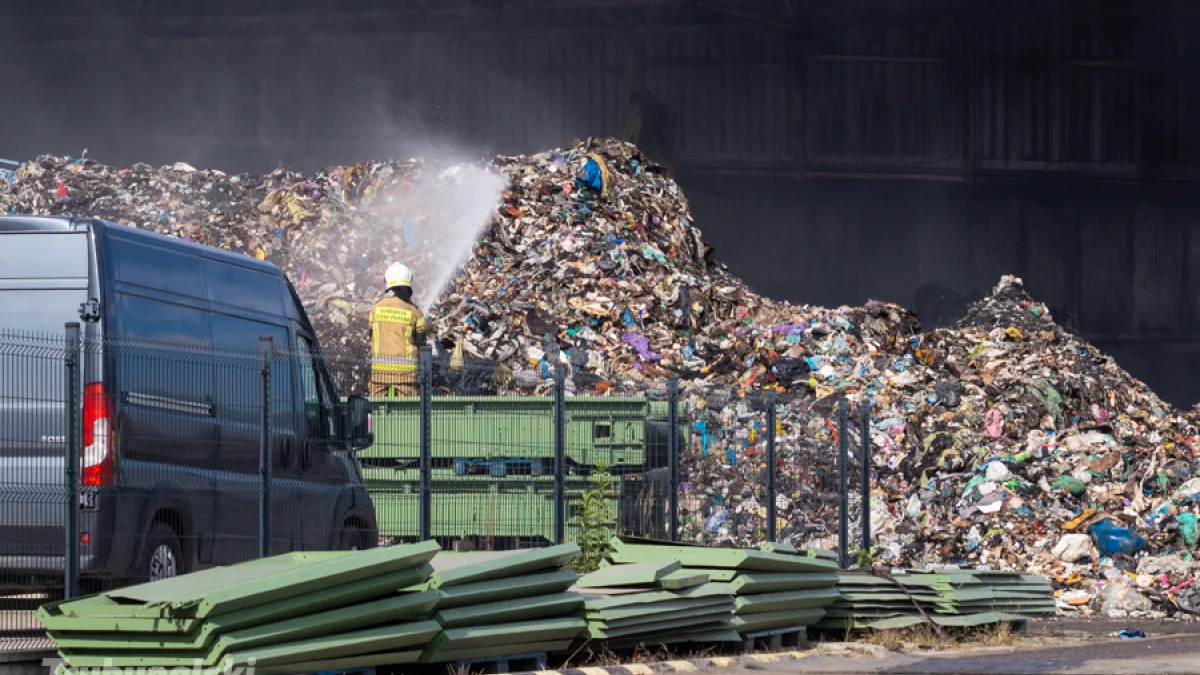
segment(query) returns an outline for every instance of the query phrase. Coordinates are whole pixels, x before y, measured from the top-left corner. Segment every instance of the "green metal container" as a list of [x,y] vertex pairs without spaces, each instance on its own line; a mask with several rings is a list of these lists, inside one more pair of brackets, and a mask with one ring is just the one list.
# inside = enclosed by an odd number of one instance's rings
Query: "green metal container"
[[[552,476],[513,476],[497,479],[475,476],[461,477],[448,470],[433,471],[431,502],[431,534],[439,539],[464,541],[497,538],[522,538],[554,541],[554,480]],[[375,507],[379,536],[383,538],[414,539],[419,531],[419,471],[368,468],[364,468],[364,480]],[[591,487],[587,476],[568,476],[565,493],[568,535],[576,531],[582,508],[582,496]],[[619,485],[608,502],[615,518],[618,512]]]
[[[482,397],[437,396],[433,398],[431,439],[433,460],[512,458],[548,460],[554,458],[554,399],[549,397],[486,396]],[[572,463],[591,466],[601,463],[609,467],[641,467],[645,462],[645,422],[650,413],[650,404],[646,399],[629,397],[573,397],[566,400],[566,455]],[[375,444],[359,454],[365,464],[414,461],[419,458],[420,403],[417,397],[372,399],[375,423]],[[542,470],[552,474],[552,466],[545,464]]]

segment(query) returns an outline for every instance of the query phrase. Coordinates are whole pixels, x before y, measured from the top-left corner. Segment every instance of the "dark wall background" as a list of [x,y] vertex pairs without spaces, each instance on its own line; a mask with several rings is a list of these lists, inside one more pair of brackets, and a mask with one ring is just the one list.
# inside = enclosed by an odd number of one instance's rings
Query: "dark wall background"
[[281,165],[307,169],[452,146],[466,153],[529,153],[620,130],[631,90],[646,88],[674,112],[675,167],[701,227],[733,270],[767,295],[813,304],[859,303],[871,297],[910,304],[919,285],[935,280],[956,291],[987,291],[1003,273],[1020,274],[1036,297],[1076,317],[1082,332],[1179,405],[1200,400],[1200,388],[1190,378],[1200,342],[1200,211],[1200,99],[1197,40],[1200,7],[1181,1],[1028,0],[678,0],[469,0],[186,2],[0,0],[0,33],[7,59],[0,71],[0,157],[22,160],[43,153],[88,155],[110,164],[187,162],[234,171],[263,171]]

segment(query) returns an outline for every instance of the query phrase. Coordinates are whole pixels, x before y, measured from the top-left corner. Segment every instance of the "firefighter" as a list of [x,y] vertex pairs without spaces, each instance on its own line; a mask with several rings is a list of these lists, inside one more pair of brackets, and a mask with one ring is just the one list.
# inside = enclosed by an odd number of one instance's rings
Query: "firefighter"
[[418,362],[418,349],[425,342],[425,322],[423,314],[412,302],[411,270],[400,262],[388,266],[385,276],[386,295],[374,305],[370,313],[372,369],[368,392],[372,397],[413,396],[418,394],[417,366]]

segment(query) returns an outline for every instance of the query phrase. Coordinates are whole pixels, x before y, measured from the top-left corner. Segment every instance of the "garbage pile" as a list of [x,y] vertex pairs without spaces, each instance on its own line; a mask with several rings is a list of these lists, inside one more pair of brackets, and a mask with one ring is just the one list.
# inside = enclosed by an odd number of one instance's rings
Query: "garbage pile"
[[[893,563],[952,562],[1046,573],[1071,595],[1063,604],[1089,612],[1143,611],[1109,598],[1130,577],[1137,596],[1173,610],[1194,574],[1189,565],[1197,543],[1196,429],[1193,414],[1173,410],[1105,355],[1065,331],[1014,277],[1006,277],[953,328],[922,332],[916,316],[899,306],[876,302],[834,309],[777,303],[756,295],[712,258],[676,182],[627,143],[594,138],[565,149],[471,164],[391,161],[332,168],[311,177],[279,170],[265,176],[229,175],[183,165],[114,169],[86,159],[42,157],[11,172],[0,184],[0,211],[97,216],[272,260],[286,270],[313,319],[344,393],[361,392],[366,379],[366,312],[379,293],[386,263],[401,258],[416,270],[418,301],[432,304],[428,322],[446,351],[499,363],[493,385],[524,392],[546,392],[556,361],[568,365],[570,393],[662,393],[669,374],[677,374],[692,417],[692,451],[685,457],[681,520],[686,541],[746,546],[764,541],[766,529],[764,389],[779,392],[776,505],[782,539],[802,548],[826,545],[836,516],[836,409],[844,400],[853,407],[846,433],[853,456],[860,440],[857,406],[870,405],[871,516],[881,559]],[[466,262],[445,289],[420,288],[420,279],[436,278],[450,223],[461,219],[453,198],[473,176],[501,175],[508,183]],[[1159,573],[1139,569],[1170,553],[1182,562]]]
[[[614,140],[588,140],[567,149],[472,164],[447,164],[416,159],[333,167],[310,177],[281,169],[264,176],[236,175],[179,164],[158,168],[143,164],[119,170],[88,159],[45,156],[21,166],[0,183],[0,212],[98,217],[270,260],[285,270],[306,306],[341,383],[352,389],[365,381],[368,309],[381,294],[385,266],[400,258],[415,270],[417,303],[424,305],[441,289],[421,287],[421,280],[436,278],[446,250],[454,249],[462,207],[454,197],[482,173],[499,173],[509,182],[470,256],[429,312],[431,330],[468,357],[491,359],[526,371],[511,381],[543,388],[555,353],[572,364],[572,386],[604,391],[617,382],[635,390],[659,385],[670,371],[717,386],[751,388],[774,383],[807,382],[811,366],[803,341],[824,342],[834,331],[838,345],[860,349],[863,342],[915,331],[917,323],[908,312],[889,304],[842,310],[790,306],[760,298],[711,258],[678,185],[630,144]],[[816,370],[838,368],[823,362]]]
[[[844,346],[827,349],[837,365],[825,380],[810,380],[810,393],[797,399],[780,398],[777,422],[777,504],[780,537],[799,546],[827,544],[837,521],[836,491],[838,431],[833,413],[843,398],[850,403],[847,445],[854,465],[862,439],[857,406],[870,404],[871,519],[877,550],[870,555],[888,564],[955,563],[1025,571],[1052,577],[1064,591],[1060,609],[1116,617],[1195,612],[1193,557],[1197,546],[1196,505],[1200,498],[1200,478],[1196,477],[1197,431],[1193,414],[1175,411],[1106,356],[1059,327],[1044,305],[1028,297],[1019,278],[1004,277],[991,293],[972,306],[957,327],[895,338],[865,353]],[[766,529],[765,451],[766,411],[754,395],[714,396],[709,392],[693,419],[692,451],[686,461],[684,535],[691,541],[743,546],[764,540]],[[857,535],[859,489],[853,464],[850,470],[851,532]]]
[[[1018,278],[1004,277],[991,294],[972,306],[956,329],[934,331],[915,340],[911,351],[929,370],[920,399],[909,399],[907,420],[889,421],[886,414],[871,424],[875,466],[895,467],[896,471],[879,475],[879,485],[888,496],[889,510],[876,519],[893,559],[960,561],[1045,574],[1091,595],[1077,606],[1117,616],[1118,608],[1102,609],[1095,581],[1137,572],[1139,555],[1194,551],[1195,496],[1200,493],[1200,481],[1195,480],[1197,432],[1193,418],[1175,411],[1105,355],[1057,326],[1044,305],[1030,299]],[[1175,582],[1142,580],[1146,592],[1165,594]]]

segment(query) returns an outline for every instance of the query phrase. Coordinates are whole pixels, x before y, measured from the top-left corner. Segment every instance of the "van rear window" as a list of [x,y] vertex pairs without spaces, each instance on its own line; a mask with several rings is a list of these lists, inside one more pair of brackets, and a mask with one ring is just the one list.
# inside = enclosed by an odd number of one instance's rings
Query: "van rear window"
[[64,335],[66,322],[79,322],[79,306],[87,300],[87,292],[83,289],[36,289],[20,290],[8,289],[0,291],[0,332],[25,332],[58,336]]

